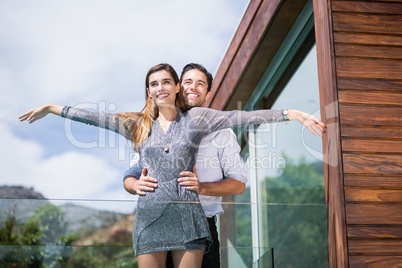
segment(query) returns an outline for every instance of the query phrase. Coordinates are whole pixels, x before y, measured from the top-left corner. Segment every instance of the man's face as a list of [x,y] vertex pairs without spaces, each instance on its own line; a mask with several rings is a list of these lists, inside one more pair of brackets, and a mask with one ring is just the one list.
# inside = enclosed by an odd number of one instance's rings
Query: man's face
[[206,91],[208,90],[207,78],[205,74],[197,69],[194,69],[187,72],[183,76],[181,85],[183,89],[183,96],[186,104],[189,108],[201,106],[205,100],[209,99],[210,93]]

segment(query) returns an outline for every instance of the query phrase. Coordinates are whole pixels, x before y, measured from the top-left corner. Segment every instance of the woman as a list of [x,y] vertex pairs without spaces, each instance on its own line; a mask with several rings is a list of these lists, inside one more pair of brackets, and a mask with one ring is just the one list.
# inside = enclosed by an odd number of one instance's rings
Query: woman
[[307,126],[314,134],[324,130],[324,125],[318,119],[303,112],[291,110],[286,114],[282,111],[272,111],[268,110],[249,112],[240,111],[224,112],[203,108],[194,108],[182,114],[176,107],[181,108],[181,94],[177,95],[180,89],[177,75],[171,66],[166,64],[159,64],[150,69],[146,77],[146,98],[147,102],[143,113],[132,113],[113,115],[54,105],[41,106],[26,113],[20,117],[21,121],[27,120],[31,123],[51,112],[64,117],[113,130],[133,141],[134,149],[138,151],[144,166],[148,167],[148,175],[158,179],[158,186],[155,191],[139,198],[133,233],[133,245],[140,267],[164,267],[166,258],[166,252],[171,250],[176,267],[200,267],[203,254],[210,240],[208,225],[203,211],[200,205],[195,191],[189,191],[178,184],[176,180],[182,171],[191,171],[195,161],[196,148],[202,137],[213,131],[223,128],[237,126],[247,123],[269,123],[290,120],[298,120]]

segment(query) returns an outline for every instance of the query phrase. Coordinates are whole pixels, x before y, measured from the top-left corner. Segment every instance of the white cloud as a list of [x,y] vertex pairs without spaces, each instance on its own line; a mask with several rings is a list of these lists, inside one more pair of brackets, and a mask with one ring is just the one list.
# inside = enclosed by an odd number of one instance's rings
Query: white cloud
[[[14,111],[29,102],[38,105],[49,102],[65,104],[75,104],[85,101],[107,100],[128,108],[136,96],[143,100],[143,82],[146,71],[153,65],[160,62],[170,62],[180,73],[180,68],[186,63],[194,61],[203,63],[207,68],[216,68],[239,19],[239,5],[228,0],[190,1],[183,0],[167,1],[133,1],[129,0],[109,1],[53,1],[49,0],[31,1],[0,1],[0,45],[4,52],[0,66],[10,73],[10,88],[0,87],[0,93],[16,92],[22,101],[15,105],[4,106]],[[0,100],[1,105],[6,101]]]
[[[33,187],[47,198],[52,199],[127,199],[128,196],[123,189],[121,172],[110,166],[105,160],[89,154],[69,151],[61,154],[49,157],[45,157],[44,148],[37,143],[19,138],[12,133],[7,125],[1,123],[2,135],[0,141],[0,145],[4,153],[0,154],[0,161],[2,165],[2,175],[0,178],[0,185],[23,185],[27,187]],[[120,185],[119,189],[110,194],[110,188],[116,188],[116,184]]]
[[1,140],[2,151],[0,158],[3,169],[0,184],[21,184],[33,187],[49,198],[116,198],[125,199],[133,198],[111,182],[121,183],[121,176],[124,170],[118,170],[103,157],[98,156],[95,151],[85,151],[58,148],[57,153],[48,157],[49,151],[54,152],[46,142],[46,132],[56,132],[48,118],[41,120],[42,137],[30,141],[39,130],[17,128],[17,116],[28,110],[46,103],[53,103],[65,105],[76,105],[80,103],[97,103],[101,101],[117,106],[116,112],[141,110],[144,103],[144,80],[146,72],[152,65],[162,62],[169,62],[180,73],[182,67],[189,62],[203,63],[211,72],[215,71],[236,28],[248,0],[211,0],[199,1],[177,0],[168,1],[160,0],[141,1],[125,0],[85,0],[60,0],[26,0],[14,1],[0,0],[0,100]]

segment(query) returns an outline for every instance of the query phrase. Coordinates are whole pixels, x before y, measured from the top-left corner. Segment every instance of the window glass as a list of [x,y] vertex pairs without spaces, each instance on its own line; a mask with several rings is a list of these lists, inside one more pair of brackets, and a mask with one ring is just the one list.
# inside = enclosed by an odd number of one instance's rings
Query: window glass
[[[250,182],[245,194],[237,197],[236,201],[250,201],[249,213],[253,216],[246,227],[237,228],[236,241],[248,241],[243,235],[252,233],[254,252],[254,257],[250,257],[250,251],[244,254],[243,258],[256,260],[256,245],[258,245],[257,253],[259,257],[273,250],[274,261],[275,267],[323,267],[328,263],[327,250],[328,245],[324,177],[322,157],[322,141],[320,137],[312,134],[297,121],[284,123],[259,125],[249,129],[249,139],[245,154],[250,172]],[[320,118],[319,107],[320,109],[316,53],[315,45],[309,52],[297,70],[283,89],[271,109],[295,109],[305,111]],[[243,208],[240,214],[236,215],[238,220],[245,213]],[[253,199],[257,204],[253,205]]]

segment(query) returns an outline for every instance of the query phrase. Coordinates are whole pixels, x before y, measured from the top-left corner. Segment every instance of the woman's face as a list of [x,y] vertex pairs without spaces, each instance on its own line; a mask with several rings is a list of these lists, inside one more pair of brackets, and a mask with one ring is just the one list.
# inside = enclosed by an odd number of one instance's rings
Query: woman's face
[[149,76],[149,82],[147,90],[148,95],[154,102],[158,107],[165,105],[175,105],[176,93],[178,93],[180,89],[179,84],[175,84],[174,80],[170,74],[170,73],[164,70],[162,70],[157,72],[153,73]]

